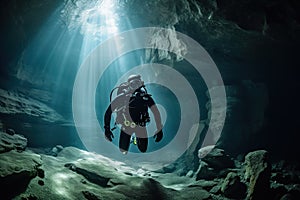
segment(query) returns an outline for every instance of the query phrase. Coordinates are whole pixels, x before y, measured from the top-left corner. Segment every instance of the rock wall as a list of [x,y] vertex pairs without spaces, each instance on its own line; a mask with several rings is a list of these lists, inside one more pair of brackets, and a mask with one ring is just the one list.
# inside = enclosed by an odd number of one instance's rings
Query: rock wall
[[[248,149],[247,145],[254,145],[265,140],[271,139],[265,145],[275,153],[285,157],[289,152],[284,146],[296,146],[299,138],[297,125],[299,121],[298,114],[300,110],[298,105],[299,99],[297,93],[299,89],[298,70],[295,66],[300,65],[297,55],[299,44],[299,3],[293,0],[289,1],[249,1],[245,0],[239,1],[225,0],[227,1],[211,0],[200,1],[192,0],[180,0],[176,1],[166,0],[158,0],[141,3],[137,0],[129,0],[119,3],[118,8],[121,17],[131,22],[131,27],[124,25],[119,30],[148,26],[154,26],[167,27],[186,34],[198,41],[210,54],[216,63],[227,86],[241,87],[247,95],[242,98],[233,95],[228,98],[229,105],[228,120],[223,132],[219,145],[229,151],[233,152],[241,147]],[[63,3],[62,8],[72,5],[69,10],[65,9],[61,19],[68,29],[68,22],[75,20],[79,11],[86,8],[83,0],[67,1],[32,0],[24,2],[20,0],[10,1],[1,1],[1,25],[2,29],[0,37],[2,46],[1,47],[1,87],[8,86],[17,82],[21,86],[34,87],[23,83],[33,78],[31,83],[44,87],[42,81],[34,79],[40,74],[41,67],[33,66],[37,71],[28,70],[28,63],[16,62],[21,60],[21,56],[28,43],[34,39],[41,26],[56,8]],[[174,56],[168,52],[160,51],[146,52],[147,60],[161,62],[166,61],[176,68],[182,67],[182,56],[185,52],[185,44],[179,41],[173,31],[168,31],[163,33],[154,33],[153,42],[157,47],[164,45],[177,50],[178,54]],[[16,82],[12,82],[7,77],[12,76],[14,72],[20,70]],[[61,101],[60,108],[67,109],[66,113],[71,113],[71,108],[64,105],[71,103]],[[251,80],[249,85],[240,86],[241,80]],[[60,96],[66,91],[70,92],[72,84],[66,88],[62,88]],[[31,115],[39,115],[40,109],[34,109]],[[70,18],[65,18],[72,9],[76,10]],[[46,95],[50,96],[57,91],[44,91]],[[43,124],[37,130],[50,128]],[[265,103],[265,96],[269,96],[269,104]],[[64,126],[58,126],[59,130],[66,131]],[[76,74],[71,74],[68,80],[72,80]],[[299,155],[299,149],[292,154]],[[50,100],[43,95],[45,102]],[[264,132],[259,130],[266,125]],[[192,77],[193,73],[185,72]],[[22,124],[15,121],[14,125]],[[216,129],[218,124],[214,122]],[[209,104],[207,108],[209,114]],[[9,117],[5,119],[13,119]]]
[[79,139],[74,135],[75,127],[73,123],[67,120],[55,110],[38,100],[29,97],[23,93],[18,91],[8,91],[0,89],[0,115],[2,131],[5,132],[9,132],[13,131],[12,136],[9,136],[5,134],[1,138],[8,146],[15,145],[22,147],[23,146],[22,137],[20,139],[21,144],[14,144],[8,141],[12,138],[18,137],[13,135],[15,132],[19,134],[23,135],[27,138],[25,143],[32,147],[42,147],[40,146],[49,147],[59,144],[70,144],[83,147]]
[[18,0],[9,1],[11,0],[5,0],[0,3],[1,16],[0,14],[1,21],[0,19],[1,32],[0,35],[1,46],[0,51],[1,59],[0,63],[1,67],[0,68],[2,77],[10,72],[9,68],[15,64],[22,52],[37,33],[42,24],[46,21],[58,4],[60,2],[57,0],[52,1],[46,0],[41,1],[37,0],[24,1]]
[[[265,84],[259,83],[254,83],[250,81],[244,81],[239,85],[234,85],[226,86],[227,108],[218,107],[217,110],[212,111],[210,107],[211,103],[207,102],[207,108],[209,111],[209,117],[211,116],[211,112],[215,112],[221,119],[222,116],[218,113],[222,113],[222,109],[226,109],[226,120],[220,137],[217,142],[216,146],[221,148],[234,155],[247,152],[265,144],[266,141],[259,135],[262,131],[265,123],[265,113],[269,103],[268,91]],[[212,132],[218,130],[221,125],[219,118],[211,121],[210,120]],[[218,89],[217,87],[212,89]]]

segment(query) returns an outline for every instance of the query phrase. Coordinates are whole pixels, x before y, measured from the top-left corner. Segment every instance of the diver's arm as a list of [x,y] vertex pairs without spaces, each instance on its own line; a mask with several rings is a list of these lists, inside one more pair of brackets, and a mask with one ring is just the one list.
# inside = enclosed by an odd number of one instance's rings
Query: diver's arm
[[154,116],[154,117],[156,124],[157,130],[159,131],[161,130],[163,126],[162,125],[160,113],[156,105],[157,104],[153,104],[150,108]]
[[124,95],[120,95],[116,97],[110,104],[105,113],[104,118],[104,128],[106,128],[110,129],[111,116],[113,111],[118,107],[119,107],[121,102],[124,97]]
[[104,118],[104,128],[110,130],[110,124],[112,112],[112,108],[111,104],[110,104],[105,113]]
[[111,104],[110,104],[105,113],[104,120],[104,127],[105,131],[104,134],[106,139],[111,142],[113,140],[114,136],[111,130],[110,129],[110,124],[112,111],[112,107]]
[[162,125],[160,113],[156,105],[154,103],[150,108],[154,115],[154,117],[156,124],[157,130],[154,135],[153,137],[155,140],[155,142],[158,142],[162,140],[163,136],[163,130],[162,132],[163,125]]
[[156,124],[157,129],[153,137],[155,140],[155,142],[158,142],[162,140],[163,136],[163,131],[162,129],[163,127],[161,119],[160,113],[157,106],[156,105],[154,101],[149,94],[148,99],[149,97],[148,102],[148,106],[151,110],[154,116],[154,117]]

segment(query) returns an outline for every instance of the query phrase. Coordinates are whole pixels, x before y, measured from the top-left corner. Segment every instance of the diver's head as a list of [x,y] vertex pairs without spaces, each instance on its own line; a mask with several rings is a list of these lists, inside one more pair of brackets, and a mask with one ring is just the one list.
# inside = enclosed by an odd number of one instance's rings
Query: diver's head
[[142,87],[143,85],[144,87],[144,80],[143,82],[140,75],[133,74],[135,75],[131,75],[129,76],[127,81],[129,86],[130,90],[134,91]]

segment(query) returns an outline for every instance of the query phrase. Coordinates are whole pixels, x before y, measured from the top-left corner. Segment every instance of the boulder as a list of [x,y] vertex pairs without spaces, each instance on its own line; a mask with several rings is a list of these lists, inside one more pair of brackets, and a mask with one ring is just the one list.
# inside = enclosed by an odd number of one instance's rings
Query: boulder
[[13,149],[17,149],[15,150],[21,151],[25,150],[25,149],[27,145],[27,140],[24,136],[17,134],[11,134],[13,135],[0,131],[0,153],[6,152],[11,150]]
[[39,168],[42,164],[41,157],[37,154],[25,151],[21,152],[17,152],[16,150],[11,150],[11,151],[0,154],[0,185],[2,189],[0,193],[1,199],[10,199],[20,193],[25,191],[30,181],[39,174]]
[[234,162],[222,149],[215,148],[211,150],[210,150],[208,154],[204,157],[201,160],[200,165],[197,172],[196,173],[196,180],[204,179],[211,180],[216,178],[225,177],[230,170],[235,167]]
[[251,152],[246,155],[245,160],[245,178],[248,182],[249,180],[247,199],[265,199],[266,196],[270,194],[270,178],[271,168],[268,155],[268,152],[264,150],[256,150],[258,151]]
[[196,174],[196,180],[200,180],[202,179],[209,180],[213,180],[213,179],[218,177],[219,175],[218,171],[214,170],[214,169],[209,167],[208,164],[202,161],[200,164],[199,168]]
[[213,148],[206,156],[202,158],[202,161],[206,162],[208,165],[210,167],[214,169],[219,170],[230,168],[234,168],[235,167],[234,162],[229,156],[230,155],[227,155],[223,149],[215,148]]
[[204,158],[207,154],[209,154],[211,150],[216,146],[214,145],[209,145],[204,147],[203,147],[198,150],[198,158],[200,159]]
[[230,172],[229,172],[226,177],[222,184],[221,189],[221,190],[224,194],[226,197],[236,199],[244,199],[246,196],[246,192],[247,188],[245,184],[241,182],[240,178],[236,173]]
[[63,146],[61,145],[57,145],[51,149],[50,155],[57,156],[58,153],[63,150]]

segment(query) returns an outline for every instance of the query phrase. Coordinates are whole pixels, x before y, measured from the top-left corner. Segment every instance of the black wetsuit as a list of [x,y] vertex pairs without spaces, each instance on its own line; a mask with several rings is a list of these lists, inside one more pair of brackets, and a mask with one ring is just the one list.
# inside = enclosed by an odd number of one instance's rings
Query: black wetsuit
[[107,127],[110,125],[111,117],[112,112],[117,112],[117,117],[116,122],[122,125],[120,135],[119,143],[119,147],[122,152],[127,152],[129,148],[131,136],[134,132],[137,140],[137,145],[140,151],[144,153],[147,149],[148,143],[148,137],[146,128],[146,124],[149,120],[148,108],[152,108],[150,107],[156,104],[155,103],[152,97],[141,89],[137,89],[134,93],[126,94],[122,94],[116,97],[111,103],[105,112],[104,121],[105,126]]

